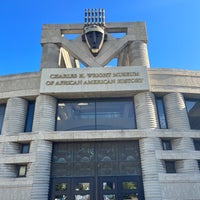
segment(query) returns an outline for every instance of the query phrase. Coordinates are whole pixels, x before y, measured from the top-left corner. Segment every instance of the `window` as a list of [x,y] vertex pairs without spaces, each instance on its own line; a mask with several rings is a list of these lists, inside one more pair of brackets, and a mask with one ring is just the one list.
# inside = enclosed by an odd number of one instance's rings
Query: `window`
[[172,150],[171,141],[166,139],[164,139],[163,138],[162,143],[163,150]]
[[28,104],[27,114],[26,118],[25,131],[26,132],[31,132],[32,130],[32,126],[34,114],[35,102],[36,101],[29,101]]
[[200,139],[193,139],[195,150],[200,150]]
[[165,161],[166,173],[176,173],[175,162],[176,161]]
[[197,160],[199,169],[200,171],[200,160]]
[[200,130],[200,122],[199,124],[200,118],[200,100],[196,99],[197,100],[193,99],[195,100],[185,100],[186,107],[187,109],[188,117],[190,125],[190,127],[191,129]]
[[0,104],[0,133],[1,135],[1,131],[2,129],[3,123],[5,112],[6,104]]
[[165,129],[167,128],[167,124],[165,112],[163,98],[156,98],[157,110],[158,115],[159,123],[161,129]]
[[81,100],[75,101],[59,100],[58,103],[57,113],[56,126],[56,130],[60,131],[73,130],[100,130],[127,129],[131,129],[136,128],[134,112],[134,107],[132,99],[104,99],[102,100]]
[[17,168],[17,177],[26,177],[27,167],[27,165],[18,165]]
[[30,144],[21,144],[21,152],[22,154],[29,153]]

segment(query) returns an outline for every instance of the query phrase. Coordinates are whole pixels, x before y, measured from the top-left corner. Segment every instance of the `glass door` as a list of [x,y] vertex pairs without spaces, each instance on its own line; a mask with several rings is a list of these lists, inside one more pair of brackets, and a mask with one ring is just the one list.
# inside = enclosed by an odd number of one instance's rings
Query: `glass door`
[[115,177],[99,177],[98,180],[99,185],[98,183],[99,196],[98,194],[99,200],[115,200],[119,199],[116,197],[118,196],[117,193],[118,192],[117,189],[117,178]]
[[92,200],[96,199],[94,197],[94,190],[95,192],[94,185],[94,178],[90,177],[84,177],[82,178],[73,178],[72,181],[73,179],[72,188],[72,199],[75,200]]

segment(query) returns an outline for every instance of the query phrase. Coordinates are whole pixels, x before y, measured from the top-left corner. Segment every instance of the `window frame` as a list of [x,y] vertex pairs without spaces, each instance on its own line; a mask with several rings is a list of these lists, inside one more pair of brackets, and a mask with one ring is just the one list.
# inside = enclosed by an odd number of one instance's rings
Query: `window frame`
[[[105,98],[81,99],[58,99],[57,102],[57,108],[55,120],[55,131],[70,131],[92,130],[118,130],[131,129],[135,129],[137,128],[135,110],[134,101],[133,97],[127,97],[125,98]],[[87,124],[93,128],[84,128],[76,129],[76,127],[74,127],[71,129],[63,129],[59,128],[58,122],[59,112],[59,102],[60,104],[65,103],[63,104],[71,103],[75,103],[79,104],[79,102],[84,104],[89,103],[94,103],[94,119],[92,119],[94,124]],[[130,106],[132,110],[129,112],[133,112],[132,113],[131,117],[126,117],[128,118],[132,121],[131,122],[129,125],[127,122],[126,127],[118,128],[98,128],[99,124],[98,123],[99,118],[98,117],[97,107],[99,103],[101,103],[103,102],[107,103],[112,102],[127,102],[129,106]],[[104,120],[106,119],[105,117]],[[124,119],[126,119],[125,117]],[[130,103],[132,104],[129,104]]]
[[200,151],[200,138],[197,138],[193,139],[194,148],[196,151]]
[[[27,165],[25,164],[20,164],[22,165],[17,165],[16,169],[17,167],[17,178],[21,178],[26,177],[27,173]],[[21,170],[25,171],[24,172],[21,176]],[[23,170],[23,168],[24,168],[24,169]]]
[[[155,97],[157,112],[157,113],[159,124],[160,129],[168,129],[168,126],[166,112],[164,102],[163,97]],[[159,101],[161,102],[161,106],[162,110],[159,109]],[[164,117],[164,119],[162,120],[161,119],[161,115],[165,116]],[[163,121],[164,120],[164,123],[166,124],[162,125],[161,121]]]
[[[196,98],[186,98],[184,99],[185,103],[185,106],[187,114],[188,120],[190,125],[190,129],[195,130],[200,130],[200,127],[197,127],[193,126],[192,120],[189,114],[189,110],[188,105],[189,107],[188,103],[191,102],[195,102],[195,105],[198,101],[200,105],[200,99]],[[199,118],[200,121],[200,114],[198,118]]]
[[176,161],[172,160],[166,160],[164,161],[165,163],[165,167],[166,173],[171,174],[177,173],[176,170]]
[[35,110],[35,100],[31,100],[33,101],[28,101],[27,111],[26,115],[26,119],[24,128],[24,132],[32,132],[32,128],[34,116]]
[[[162,145],[163,150],[168,150],[166,151],[172,150],[172,146],[171,141],[170,139],[161,139]],[[166,144],[166,145],[165,146],[165,144]]]
[[[21,149],[20,152],[21,154],[26,154],[29,153],[30,150],[30,143],[23,143],[21,144]],[[27,147],[27,148],[26,148]],[[27,149],[27,150],[26,150]]]
[[2,112],[0,114],[0,135],[1,135],[4,121],[6,108],[6,103],[2,104],[0,104],[0,111],[2,108]]

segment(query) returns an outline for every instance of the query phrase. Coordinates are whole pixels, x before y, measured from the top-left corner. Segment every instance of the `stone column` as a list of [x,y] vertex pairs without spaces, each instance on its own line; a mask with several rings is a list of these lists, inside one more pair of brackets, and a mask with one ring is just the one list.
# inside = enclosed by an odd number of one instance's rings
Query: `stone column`
[[144,192],[145,196],[145,200],[162,200],[161,191],[159,180],[158,173],[164,173],[164,168],[163,164],[161,160],[156,159],[155,152],[157,150],[161,150],[161,143],[159,138],[144,138],[139,140],[140,148],[141,159],[143,178]]
[[34,152],[35,156],[35,162],[30,166],[29,167],[27,174],[28,177],[32,177],[33,182],[31,194],[31,200],[47,200],[48,198],[49,187],[50,175],[51,158],[52,150],[52,142],[48,141],[40,140],[36,141],[33,141],[31,145],[30,153]]
[[51,43],[45,43],[47,44],[43,44],[42,51],[41,64],[41,68],[40,66],[41,70],[43,68],[58,68],[59,53],[59,49],[58,45]]
[[[30,153],[33,153],[35,156],[35,162],[30,165],[29,164],[28,172],[28,176],[32,176],[33,184],[31,194],[31,200],[41,200],[48,199],[49,186],[50,176],[51,156],[52,152],[52,142],[50,141],[40,140],[32,141],[31,144]],[[39,95],[36,100],[35,113],[33,123],[33,131],[41,133],[44,131],[54,131],[55,123],[56,106],[56,102],[57,102],[55,98],[47,95]]]
[[145,42],[141,41],[136,41],[132,42],[129,46],[128,52],[129,56],[129,66],[143,66],[150,67],[149,61],[147,48],[147,44]]
[[33,132],[38,131],[54,131],[55,125],[56,104],[57,101],[56,100],[54,97],[46,95],[41,95],[37,97],[36,101],[34,118],[33,122],[33,126],[32,130]]
[[134,98],[135,104],[136,117],[137,127],[139,129],[158,128],[159,128],[159,124],[157,115],[157,111],[154,94],[149,92],[143,92],[145,93],[141,93],[137,94]]
[[117,66],[129,66],[128,51],[128,47],[125,47],[120,53],[118,56],[118,61]]
[[[176,161],[176,172],[179,173],[199,173],[199,171],[198,164],[196,160],[180,160]],[[178,151],[191,153],[189,152],[194,151],[194,147],[193,143],[192,138],[186,137],[182,137],[184,138],[179,138],[172,140],[172,149]]]
[[27,106],[28,104],[26,100],[21,98],[15,97],[14,98],[10,98],[7,102],[7,104],[5,114],[4,123],[2,129],[2,133],[3,135],[7,135],[19,133],[24,132],[26,118],[27,110]]
[[[161,142],[159,138],[144,138],[139,140],[140,148],[141,160],[143,179],[145,199],[148,200],[160,200],[161,198],[161,189],[160,187],[158,173],[160,172],[164,172],[164,168],[161,160],[156,159],[155,152],[162,149]],[[153,94],[149,92],[143,92],[145,93],[140,93],[138,94],[134,97],[135,101],[136,119],[137,123],[137,127],[140,129],[152,129],[159,128],[155,98]]]
[[[190,129],[190,126],[188,118],[183,95],[180,93],[171,93],[169,94],[164,96],[165,108],[167,117],[168,127],[169,128],[173,129],[188,130]],[[177,173],[198,173],[198,168],[197,161],[195,160],[180,160],[176,161],[176,169]],[[192,139],[188,137],[184,138],[179,138],[172,140],[172,148],[173,150],[177,150],[182,152],[193,151],[194,147]]]
[[170,93],[166,95],[165,94],[164,99],[165,109],[167,118],[168,128],[170,129],[174,129],[189,130],[190,128],[189,122],[188,120],[187,113],[184,101],[183,95],[180,93]]

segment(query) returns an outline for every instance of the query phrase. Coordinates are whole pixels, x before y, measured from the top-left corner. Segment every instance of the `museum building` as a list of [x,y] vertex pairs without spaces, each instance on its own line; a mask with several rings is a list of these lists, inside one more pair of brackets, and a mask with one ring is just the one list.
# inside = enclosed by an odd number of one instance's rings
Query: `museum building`
[[[27,73],[4,76],[0,76],[0,200],[8,199],[13,200],[176,200],[200,200],[200,77],[200,71],[181,70],[165,68],[150,68],[147,47],[147,39],[145,23],[141,22],[117,23],[105,23],[103,10],[86,10],[84,24],[57,24],[43,25],[41,39],[42,51],[40,71],[33,73]],[[116,64],[112,66],[112,60],[115,60]],[[77,37],[69,39],[72,35]]]

